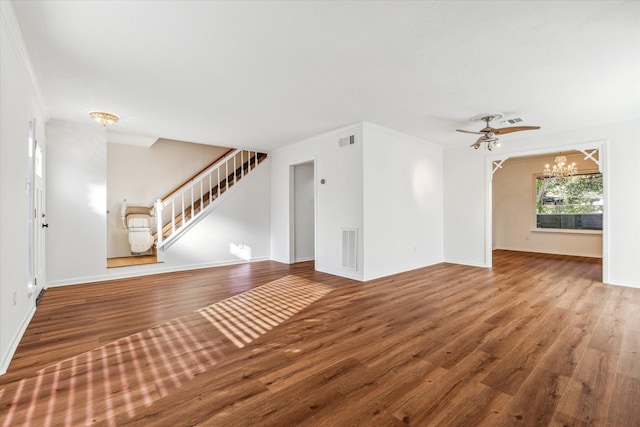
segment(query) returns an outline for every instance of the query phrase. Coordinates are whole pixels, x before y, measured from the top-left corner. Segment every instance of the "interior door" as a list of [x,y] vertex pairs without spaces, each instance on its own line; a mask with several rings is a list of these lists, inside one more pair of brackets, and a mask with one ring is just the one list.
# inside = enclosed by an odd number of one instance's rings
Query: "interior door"
[[299,164],[294,166],[294,235],[294,262],[310,261],[315,259],[315,223],[314,190],[314,162]]
[[33,191],[34,202],[33,239],[33,276],[34,280],[33,284],[36,288],[38,294],[43,287],[46,281],[45,273],[46,261],[46,230],[48,226],[46,219],[45,208],[45,181],[44,170],[45,162],[43,149],[36,139],[34,139],[34,158]]

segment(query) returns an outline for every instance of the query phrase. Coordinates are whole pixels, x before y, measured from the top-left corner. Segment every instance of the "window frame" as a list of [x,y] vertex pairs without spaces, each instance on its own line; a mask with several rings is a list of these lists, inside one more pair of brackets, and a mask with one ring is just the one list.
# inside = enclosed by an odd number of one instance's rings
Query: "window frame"
[[[604,230],[578,229],[543,228],[537,228],[537,195],[536,190],[537,188],[536,183],[539,178],[545,178],[544,174],[540,173],[534,173],[532,176],[532,210],[531,208],[532,216],[532,223],[531,232],[544,233],[576,234],[602,235]],[[582,175],[602,173],[598,168],[581,169],[577,175]],[[604,227],[604,211],[603,213],[603,229]]]

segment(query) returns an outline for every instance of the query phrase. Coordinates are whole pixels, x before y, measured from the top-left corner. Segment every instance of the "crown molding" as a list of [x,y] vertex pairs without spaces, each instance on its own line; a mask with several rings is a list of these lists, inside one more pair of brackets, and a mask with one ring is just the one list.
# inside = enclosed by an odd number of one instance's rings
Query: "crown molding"
[[45,123],[49,120],[49,114],[41,92],[36,73],[33,67],[14,11],[11,2],[6,0],[0,1],[0,17],[1,23],[6,29],[9,41],[25,71],[30,81],[39,108]]

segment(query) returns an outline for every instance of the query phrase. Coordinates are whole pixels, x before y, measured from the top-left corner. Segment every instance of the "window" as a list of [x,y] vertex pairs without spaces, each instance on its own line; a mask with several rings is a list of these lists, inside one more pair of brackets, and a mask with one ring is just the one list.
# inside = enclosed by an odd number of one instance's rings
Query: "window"
[[587,230],[602,230],[603,196],[603,182],[601,173],[590,173],[559,178],[551,177],[536,177],[536,229]]

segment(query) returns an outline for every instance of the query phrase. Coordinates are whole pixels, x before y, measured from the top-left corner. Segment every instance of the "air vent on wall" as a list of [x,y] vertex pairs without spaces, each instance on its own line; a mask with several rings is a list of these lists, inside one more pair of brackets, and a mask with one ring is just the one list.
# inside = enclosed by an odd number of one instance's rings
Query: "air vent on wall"
[[355,135],[351,135],[346,137],[340,138],[338,142],[340,147],[345,147],[343,146],[351,145],[355,144]]
[[342,229],[342,267],[347,268],[353,270],[357,270],[356,258],[357,260],[357,229]]

